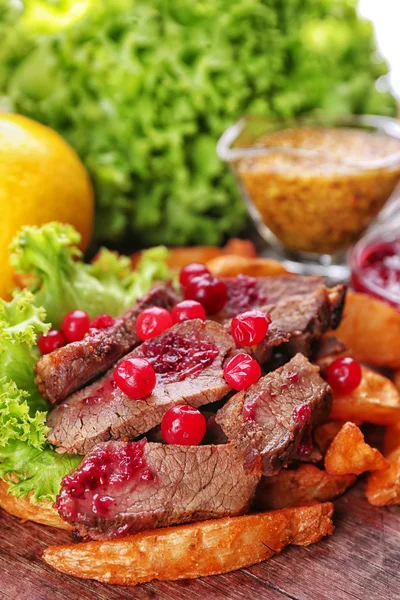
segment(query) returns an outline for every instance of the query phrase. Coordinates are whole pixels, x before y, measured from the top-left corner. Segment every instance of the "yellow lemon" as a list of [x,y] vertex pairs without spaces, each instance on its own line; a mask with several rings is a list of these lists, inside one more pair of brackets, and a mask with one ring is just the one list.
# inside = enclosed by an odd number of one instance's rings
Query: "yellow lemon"
[[13,285],[13,276],[9,261],[9,246],[17,231],[24,225],[39,225],[55,220],[72,224],[82,235],[81,246],[83,250],[89,243],[92,231],[94,204],[94,194],[88,174],[75,151],[56,132],[37,122],[17,114],[0,113],[0,255],[1,259],[0,280],[0,296],[6,297]]

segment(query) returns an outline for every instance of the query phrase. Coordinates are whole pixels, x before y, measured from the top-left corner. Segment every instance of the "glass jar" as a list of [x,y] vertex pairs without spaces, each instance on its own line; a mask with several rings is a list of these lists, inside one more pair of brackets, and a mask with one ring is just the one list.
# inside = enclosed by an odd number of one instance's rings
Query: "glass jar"
[[348,273],[345,260],[347,251],[376,219],[400,181],[400,121],[384,117],[363,115],[359,116],[313,116],[287,121],[272,120],[264,117],[246,117],[227,129],[218,142],[217,149],[218,155],[229,164],[236,177],[244,199],[259,232],[278,257],[291,269],[298,273],[327,275],[342,280]]

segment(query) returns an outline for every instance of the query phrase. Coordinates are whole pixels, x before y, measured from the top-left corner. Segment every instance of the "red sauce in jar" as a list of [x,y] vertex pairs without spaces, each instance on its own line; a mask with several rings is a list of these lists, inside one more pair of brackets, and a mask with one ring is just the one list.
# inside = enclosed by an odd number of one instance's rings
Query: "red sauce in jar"
[[397,239],[373,242],[369,245],[360,246],[357,244],[352,253],[350,259],[352,266],[351,280],[353,288],[357,291],[366,293],[385,301],[400,310],[400,237]]

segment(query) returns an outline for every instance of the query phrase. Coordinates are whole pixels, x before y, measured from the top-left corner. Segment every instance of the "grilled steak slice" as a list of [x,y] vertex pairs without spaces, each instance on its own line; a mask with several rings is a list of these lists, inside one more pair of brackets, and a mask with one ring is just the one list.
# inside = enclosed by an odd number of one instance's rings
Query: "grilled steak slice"
[[124,535],[146,529],[193,521],[241,514],[247,510],[253,498],[260,476],[244,473],[243,458],[237,449],[231,444],[215,446],[181,446],[150,443],[144,439],[137,442],[110,441],[99,445],[86,457],[79,467],[64,479],[56,504],[61,517],[73,525],[77,533],[84,538],[105,539]]
[[217,320],[222,321],[229,319],[238,314],[253,308],[261,307],[267,305],[274,305],[286,298],[293,296],[301,296],[308,295],[324,285],[324,280],[320,277],[287,275],[255,278],[244,275],[239,275],[235,277],[228,277],[224,279],[228,292],[228,300],[223,310],[217,316]]
[[345,286],[339,285],[332,289],[321,287],[310,294],[302,296],[293,296],[285,299],[273,306],[262,307],[261,309],[271,315],[272,322],[265,340],[257,347],[254,353],[256,358],[262,363],[267,361],[270,357],[272,348],[286,342],[284,350],[290,357],[300,352],[307,356],[311,356],[316,343],[327,330],[336,328],[340,321],[346,290]]
[[233,396],[217,413],[216,422],[220,425],[228,439],[243,448],[246,459],[246,466],[248,470],[258,469],[261,458],[263,474],[268,476],[275,474],[290,461],[298,451],[301,443],[303,454],[313,448],[307,446],[312,427],[328,416],[330,410],[332,397],[330,386],[320,377],[318,367],[314,366],[302,354],[298,354],[284,366],[268,374],[248,389]]
[[177,324],[161,335],[142,344],[126,357],[144,357],[152,363],[156,373],[157,383],[152,395],[142,400],[134,401],[124,394],[113,382],[113,368],[100,380],[74,394],[51,412],[48,418],[48,424],[51,429],[48,435],[49,442],[68,452],[85,454],[100,442],[112,439],[132,439],[148,431],[160,423],[164,414],[172,407],[181,404],[187,404],[197,407],[216,401],[224,397],[230,389],[223,377],[223,364],[226,358],[234,349],[233,340],[220,324],[210,321],[193,320]]
[[[332,289],[321,287],[313,292],[306,295],[293,296],[286,298],[274,305],[261,306],[259,310],[270,314],[272,320],[266,337],[259,345],[246,349],[262,364],[270,360],[274,347],[281,346],[286,356],[292,356],[299,352],[309,357],[313,353],[315,344],[328,329],[335,328],[339,323],[343,306],[346,289],[342,284]],[[230,320],[226,327],[230,330]]]
[[130,309],[109,328],[102,330],[95,330],[80,341],[72,343],[41,357],[35,365],[35,382],[41,395],[52,403],[61,401],[73,392],[109,369],[114,363],[140,343],[139,339],[136,333],[136,317],[141,310],[150,306],[161,306],[170,310],[180,299],[170,283],[161,283],[156,285]]

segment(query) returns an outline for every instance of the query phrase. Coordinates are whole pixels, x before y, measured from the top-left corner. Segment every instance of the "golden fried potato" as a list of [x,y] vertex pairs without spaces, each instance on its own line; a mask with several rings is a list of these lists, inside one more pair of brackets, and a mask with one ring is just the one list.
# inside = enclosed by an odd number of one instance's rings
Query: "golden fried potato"
[[362,361],[376,365],[400,369],[400,312],[394,308],[365,294],[349,291],[347,295],[343,318],[339,327],[333,334],[351,350],[355,357]]
[[[201,246],[173,247],[169,249],[168,265],[173,269],[179,270],[187,264],[194,262],[206,263],[211,260],[226,255],[232,255],[251,258],[256,257],[257,253],[254,244],[249,240],[244,240],[232,237],[224,247],[212,246]],[[141,255],[141,252],[136,252],[131,256],[132,266],[135,267]]]
[[386,456],[389,463],[389,468],[381,471],[377,471],[372,473],[367,481],[366,494],[367,499],[370,504],[378,506],[400,505],[400,445]]
[[313,501],[325,502],[333,499],[344,493],[345,490],[353,484],[356,478],[354,475],[331,475],[312,464],[303,463],[296,469],[283,469],[275,476],[262,478],[256,493],[256,508],[261,510],[274,509],[281,509],[300,505]]
[[347,395],[334,395],[330,418],[334,420],[349,420],[356,423],[367,422],[379,425],[387,425],[400,420],[400,396],[398,391],[391,380],[366,367],[362,367],[362,380],[359,386],[351,393]]
[[366,471],[372,471],[385,469],[389,466],[387,461],[379,451],[368,444],[364,441],[364,436],[359,428],[353,423],[347,422],[343,426],[331,444],[326,453],[324,463],[327,473],[334,475],[360,474]]
[[397,389],[400,391],[400,370],[399,370],[394,373],[394,378],[393,376],[394,383]]
[[369,502],[374,505],[380,506],[400,504],[400,421],[392,426],[388,427],[385,433],[384,443],[385,455],[390,465],[389,469],[382,471],[372,473],[367,481],[366,495]]
[[384,441],[384,454],[387,455],[391,453],[400,447],[400,421],[393,424],[388,427],[385,432]]
[[322,454],[324,455],[335,437],[342,427],[345,421],[335,420],[331,420],[318,426],[314,428],[313,434],[314,440]]
[[13,495],[8,493],[9,485],[0,479],[0,507],[10,514],[19,518],[25,521],[33,521],[42,524],[61,529],[71,530],[71,526],[60,518],[55,508],[49,503],[34,504],[27,498],[17,498]]
[[121,539],[48,547],[42,556],[46,562],[61,571],[73,576],[97,580],[102,582],[125,585],[134,585],[154,580],[174,580],[192,578],[228,572],[260,562],[283,550],[286,545],[293,544],[305,546],[317,542],[334,531],[331,519],[333,508],[331,503],[306,506],[265,513],[208,521],[144,532]]
[[231,255],[225,255],[207,261],[207,266],[214,275],[224,277],[231,277],[242,274],[254,277],[276,276],[277,275],[288,274],[288,272],[281,263],[273,259],[257,257],[255,258],[242,257]]

